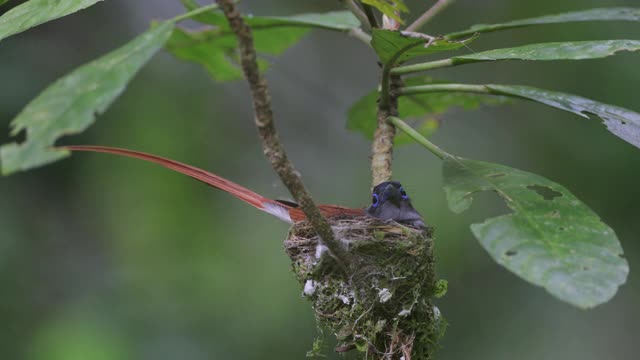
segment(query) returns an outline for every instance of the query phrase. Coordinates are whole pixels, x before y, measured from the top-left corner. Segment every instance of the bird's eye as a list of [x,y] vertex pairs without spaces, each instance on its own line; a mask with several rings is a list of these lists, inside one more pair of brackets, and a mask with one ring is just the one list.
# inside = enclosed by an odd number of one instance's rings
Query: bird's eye
[[400,187],[400,193],[402,197],[402,199],[406,199],[405,200],[409,199],[409,198],[406,192],[403,188],[404,187]]
[[372,205],[373,207],[377,207],[379,202],[379,198],[378,194],[376,194],[374,193],[372,197]]

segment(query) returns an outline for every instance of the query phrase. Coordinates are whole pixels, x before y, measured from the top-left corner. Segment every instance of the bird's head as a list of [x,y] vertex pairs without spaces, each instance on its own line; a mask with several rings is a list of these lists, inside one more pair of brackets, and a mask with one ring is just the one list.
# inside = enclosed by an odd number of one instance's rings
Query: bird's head
[[409,197],[400,183],[393,181],[389,181],[376,185],[372,192],[372,204],[366,209],[369,216],[385,220],[392,220],[418,228],[424,228],[425,224],[421,216],[413,207]]

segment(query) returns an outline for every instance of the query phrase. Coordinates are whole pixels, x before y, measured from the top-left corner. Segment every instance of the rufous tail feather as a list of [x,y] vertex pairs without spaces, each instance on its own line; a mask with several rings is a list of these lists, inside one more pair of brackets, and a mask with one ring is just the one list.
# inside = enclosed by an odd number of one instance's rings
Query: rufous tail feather
[[[58,148],[74,151],[82,151],[106,153],[139,159],[151,162],[189,176],[206,184],[224,191],[261,210],[272,213],[273,206],[280,206],[286,211],[291,207],[286,205],[264,197],[244,187],[219,176],[201,169],[173,160],[154,155],[136,151],[118,148],[99,146],[63,146]],[[266,208],[267,204],[271,205]]]

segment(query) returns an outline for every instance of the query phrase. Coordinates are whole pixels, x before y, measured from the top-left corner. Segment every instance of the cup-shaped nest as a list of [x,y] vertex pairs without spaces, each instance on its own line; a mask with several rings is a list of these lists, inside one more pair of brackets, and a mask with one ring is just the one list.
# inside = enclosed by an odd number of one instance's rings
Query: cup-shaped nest
[[444,330],[444,323],[437,308],[433,305],[431,300],[436,289],[432,228],[415,229],[393,222],[364,217],[363,218],[335,220],[331,224],[338,240],[347,248],[352,257],[353,262],[346,274],[337,264],[328,251],[322,251],[324,247],[311,226],[306,221],[293,225],[285,242],[285,249],[292,261],[294,272],[303,290],[303,295],[311,301],[318,322],[335,334],[339,344],[335,351],[344,352],[355,349],[364,353],[366,359],[430,359],[436,349],[438,340]]

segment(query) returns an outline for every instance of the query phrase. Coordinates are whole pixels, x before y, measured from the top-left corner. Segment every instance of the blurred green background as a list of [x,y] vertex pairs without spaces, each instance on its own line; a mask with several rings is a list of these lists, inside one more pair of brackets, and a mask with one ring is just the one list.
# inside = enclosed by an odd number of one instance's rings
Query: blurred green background
[[[37,360],[178,359],[301,359],[318,333],[310,309],[291,273],[282,245],[288,226],[230,197],[183,176],[138,161],[97,154],[80,154],[52,165],[0,179],[0,358]],[[493,262],[470,233],[469,224],[506,210],[492,194],[484,194],[468,213],[455,216],[445,205],[438,159],[414,145],[396,149],[394,175],[402,181],[429,224],[436,226],[438,274],[449,281],[449,293],[437,303],[450,323],[438,359],[637,359],[637,342],[640,337],[640,286],[636,273],[640,258],[640,151],[606,131],[600,123],[531,103],[517,101],[510,105],[471,112],[454,111],[445,115],[433,141],[454,154],[496,162],[541,174],[568,187],[617,231],[632,269],[628,281],[611,302],[585,312],[553,299],[544,290],[525,283]],[[64,139],[60,143],[111,145],[152,152],[208,169],[269,197],[287,197],[287,193],[263,157],[253,122],[247,87],[243,82],[215,84],[200,66],[180,62],[163,52],[141,71],[120,99],[84,134]],[[377,85],[378,67],[373,52],[360,42],[337,33],[315,31],[275,61],[268,74],[281,138],[317,201],[359,207],[369,202],[369,144],[361,135],[345,131],[346,113],[350,105]],[[136,1],[110,0],[58,21],[48,23],[1,42],[0,51],[0,141],[7,142],[9,121],[48,84],[76,67],[119,46],[146,29],[151,20],[168,18],[183,11],[177,0]],[[499,62],[434,71],[432,76],[476,83],[525,84],[569,92],[639,111],[640,55],[624,53],[607,59],[578,62]],[[424,30],[437,35],[474,25],[594,7],[638,5],[637,0],[495,1],[459,0]],[[640,38],[639,23],[591,22],[514,30],[484,35],[470,46],[474,51],[544,41]],[[281,15],[339,9],[338,1],[244,1],[240,6],[247,12],[263,15]],[[415,15],[434,1],[407,1]],[[327,347],[329,358],[338,357]]]

